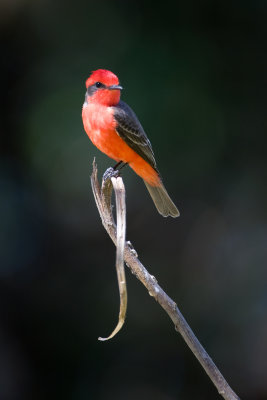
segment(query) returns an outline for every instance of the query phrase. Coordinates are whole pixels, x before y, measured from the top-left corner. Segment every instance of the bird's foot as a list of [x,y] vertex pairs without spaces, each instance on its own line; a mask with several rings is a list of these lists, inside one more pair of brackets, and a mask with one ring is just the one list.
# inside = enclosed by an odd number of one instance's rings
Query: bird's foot
[[114,168],[111,167],[107,169],[103,175],[103,182],[107,182],[105,181],[109,180],[113,177],[117,178],[119,175],[119,171],[114,169]]

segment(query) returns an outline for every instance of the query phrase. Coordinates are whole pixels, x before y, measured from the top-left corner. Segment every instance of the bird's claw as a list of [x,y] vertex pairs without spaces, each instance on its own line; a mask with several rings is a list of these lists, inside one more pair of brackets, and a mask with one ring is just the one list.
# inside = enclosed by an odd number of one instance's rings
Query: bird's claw
[[119,171],[117,170],[115,170],[111,167],[107,169],[103,175],[103,182],[105,182],[113,177],[117,178],[119,175]]

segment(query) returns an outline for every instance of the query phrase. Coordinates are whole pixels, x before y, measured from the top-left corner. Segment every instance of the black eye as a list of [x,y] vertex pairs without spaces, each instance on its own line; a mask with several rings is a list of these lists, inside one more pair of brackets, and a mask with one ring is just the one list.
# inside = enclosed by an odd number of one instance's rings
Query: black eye
[[104,86],[101,82],[96,82],[95,85],[97,88],[100,88]]

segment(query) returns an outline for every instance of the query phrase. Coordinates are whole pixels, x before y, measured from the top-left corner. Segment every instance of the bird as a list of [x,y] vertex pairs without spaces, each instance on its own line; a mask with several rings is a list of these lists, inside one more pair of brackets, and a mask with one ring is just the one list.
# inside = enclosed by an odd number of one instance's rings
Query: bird
[[86,81],[86,87],[85,100],[82,109],[82,118],[85,131],[91,141],[98,149],[109,157],[117,162],[115,169],[120,165],[124,165],[128,164],[143,180],[159,213],[163,216],[179,217],[180,213],[164,187],[162,179],[156,164],[154,153],[150,142],[142,126],[133,110],[123,101],[120,98],[122,87],[117,76],[111,71],[104,69],[99,69],[92,72]]

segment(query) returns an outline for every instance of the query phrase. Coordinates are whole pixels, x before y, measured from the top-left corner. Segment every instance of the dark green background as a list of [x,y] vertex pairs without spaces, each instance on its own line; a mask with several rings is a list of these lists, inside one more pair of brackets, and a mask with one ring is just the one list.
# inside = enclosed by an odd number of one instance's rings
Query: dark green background
[[126,325],[111,342],[99,343],[96,337],[108,335],[116,324],[119,304],[115,267],[115,249],[101,225],[90,187],[91,162],[95,156],[101,175],[113,162],[94,148],[83,131],[81,112],[85,91],[85,80],[93,69],[108,68],[118,75],[124,88],[122,97],[137,113],[151,141],[165,185],[181,212],[180,219],[165,219],[158,215],[142,182],[130,169],[122,171],[127,192],[127,237],[135,246],[143,263],[180,307],[196,334],[234,389],[243,398],[257,400],[267,398],[267,245],[266,78],[266,1],[259,1],[143,1],[103,1],[1,0],[0,9],[1,39],[1,153],[0,176],[1,191],[0,218],[1,257],[0,280],[0,399],[133,400],[220,399],[218,394],[163,311],[131,273],[127,270],[129,304]]

